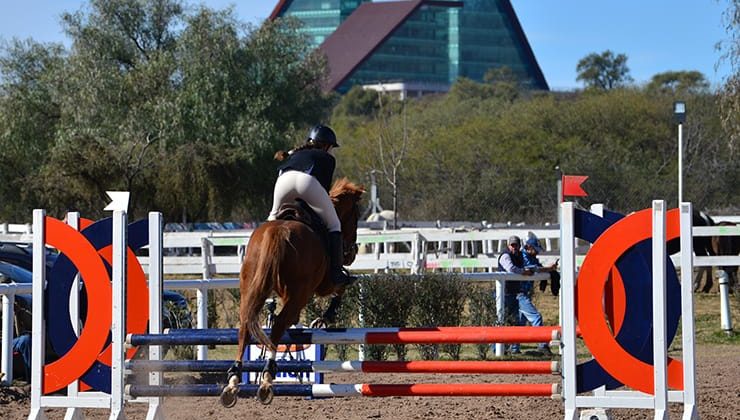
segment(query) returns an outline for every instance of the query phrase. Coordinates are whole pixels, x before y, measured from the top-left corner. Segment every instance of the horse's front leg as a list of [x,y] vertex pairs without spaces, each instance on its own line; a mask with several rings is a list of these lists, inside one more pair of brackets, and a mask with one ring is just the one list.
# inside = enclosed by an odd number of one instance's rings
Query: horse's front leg
[[312,328],[325,328],[327,325],[336,323],[337,311],[341,305],[342,299],[342,294],[336,294],[331,297],[329,305],[320,318],[315,319],[310,326]]

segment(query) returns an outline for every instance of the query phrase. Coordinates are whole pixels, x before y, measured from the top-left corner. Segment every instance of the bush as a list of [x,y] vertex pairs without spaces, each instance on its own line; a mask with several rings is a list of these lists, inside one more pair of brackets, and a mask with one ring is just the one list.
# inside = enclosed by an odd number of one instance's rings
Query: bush
[[[477,326],[490,326],[495,325],[497,321],[495,304],[493,296],[494,284],[472,284],[467,287],[468,305],[468,320],[470,325]],[[476,344],[478,355],[481,360],[485,360],[490,349],[490,344]]]
[[[412,318],[414,325],[421,327],[452,326],[458,326],[462,324],[466,294],[464,284],[458,275],[444,275],[424,274],[418,278],[414,288],[415,292]],[[423,360],[430,360],[437,359],[439,355],[439,345],[418,345]],[[454,360],[460,360],[461,344],[442,345],[442,350]]]
[[[364,325],[370,327],[406,327],[414,304],[413,293],[416,288],[414,282],[414,276],[407,276],[395,274],[382,274],[363,279],[360,283],[361,293],[359,302],[362,308]],[[387,360],[387,345],[368,345],[367,349],[368,359],[373,360]],[[398,360],[405,360],[406,350],[404,345],[393,345]]]

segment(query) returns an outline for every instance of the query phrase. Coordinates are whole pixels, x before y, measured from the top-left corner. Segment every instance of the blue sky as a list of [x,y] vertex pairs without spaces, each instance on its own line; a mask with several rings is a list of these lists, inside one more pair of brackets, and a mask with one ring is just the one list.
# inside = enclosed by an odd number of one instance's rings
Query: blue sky
[[[568,89],[583,87],[576,80],[576,63],[589,53],[609,50],[627,55],[631,74],[637,83],[647,82],[654,74],[674,70],[699,70],[715,86],[731,72],[726,64],[715,70],[721,54],[715,50],[715,43],[727,38],[721,19],[722,12],[727,9],[728,0],[525,0],[511,0],[549,85],[554,89]],[[30,38],[43,42],[65,42],[58,18],[63,11],[76,11],[88,2],[81,0],[0,0],[0,38],[7,40],[13,37]],[[241,20],[258,24],[269,15],[277,0],[221,0],[191,1],[185,0],[187,4],[202,4],[219,9],[234,5],[237,17]]]

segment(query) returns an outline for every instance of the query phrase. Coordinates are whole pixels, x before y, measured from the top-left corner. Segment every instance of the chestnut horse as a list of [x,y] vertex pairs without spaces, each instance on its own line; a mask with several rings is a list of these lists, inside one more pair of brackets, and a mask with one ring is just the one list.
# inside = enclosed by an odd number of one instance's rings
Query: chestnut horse
[[[228,384],[221,393],[221,403],[228,408],[236,403],[241,375],[243,354],[251,336],[268,349],[268,357],[257,396],[262,403],[269,404],[272,398],[272,381],[276,373],[275,362],[278,342],[288,328],[299,321],[300,313],[314,295],[323,296],[333,294],[338,298],[344,291],[344,287],[337,289],[332,280],[329,269],[330,263],[325,244],[319,234],[306,224],[292,220],[277,220],[264,223],[254,231],[250,238],[240,272],[240,318],[238,348],[235,363],[228,373]],[[334,204],[341,226],[344,249],[344,265],[350,265],[356,257],[357,226],[360,213],[358,203],[365,190],[343,177],[335,182],[329,194]],[[269,339],[261,328],[260,315],[266,300],[275,291],[282,303],[282,308],[274,319]],[[336,310],[335,299],[329,309]]]

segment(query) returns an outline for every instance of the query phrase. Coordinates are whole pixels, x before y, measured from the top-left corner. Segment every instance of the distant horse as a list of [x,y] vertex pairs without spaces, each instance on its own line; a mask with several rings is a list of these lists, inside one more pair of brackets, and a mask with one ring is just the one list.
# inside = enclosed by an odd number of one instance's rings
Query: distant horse
[[[699,291],[702,279],[706,275],[706,281],[704,287],[700,290],[707,294],[713,286],[712,271],[712,267],[706,267],[698,267],[694,277],[693,286],[694,293]],[[692,243],[695,256],[713,256],[715,254],[712,248],[711,238],[706,236],[694,236]],[[692,222],[693,226],[714,226],[715,222],[712,218],[703,212],[694,210],[692,216]],[[668,242],[668,253],[673,254],[680,251],[680,244],[678,239]]]
[[[240,271],[240,320],[236,360],[228,375],[228,383],[221,395],[221,403],[228,408],[236,403],[244,352],[251,336],[268,349],[268,356],[257,396],[263,404],[270,404],[273,395],[272,381],[276,374],[276,362],[277,344],[289,326],[298,322],[301,311],[315,294],[321,296],[336,295],[328,309],[335,311],[344,288],[338,291],[331,278],[329,258],[322,237],[307,224],[294,220],[277,220],[261,224],[251,236]],[[335,182],[330,192],[341,226],[344,248],[344,265],[350,265],[356,257],[357,226],[360,213],[358,203],[365,189],[343,178]],[[281,311],[274,319],[269,339],[262,330],[259,315],[267,298],[275,291],[282,303]],[[330,317],[334,314],[324,313],[324,317]]]
[[395,213],[391,210],[381,210],[383,211],[373,213],[368,216],[366,221],[370,222],[385,221],[393,221],[395,218]]
[[[697,272],[694,278],[693,287],[694,293],[700,290],[704,293],[710,292],[713,286],[713,282],[712,267],[709,266],[705,267],[698,267]],[[694,252],[696,256],[711,256],[716,255],[713,249],[711,237],[703,236],[701,237],[694,237],[693,242]],[[714,226],[716,222],[709,216],[702,212],[694,212],[691,223],[695,226]],[[702,289],[701,287],[701,280],[706,275],[706,280]]]
[[[715,256],[726,255],[737,256],[740,252],[740,236],[713,236],[711,239],[711,246]],[[729,278],[729,283],[730,293],[738,286],[737,277],[738,266],[723,266],[719,268],[725,271]],[[736,223],[724,221],[720,221],[715,226],[736,226]]]

